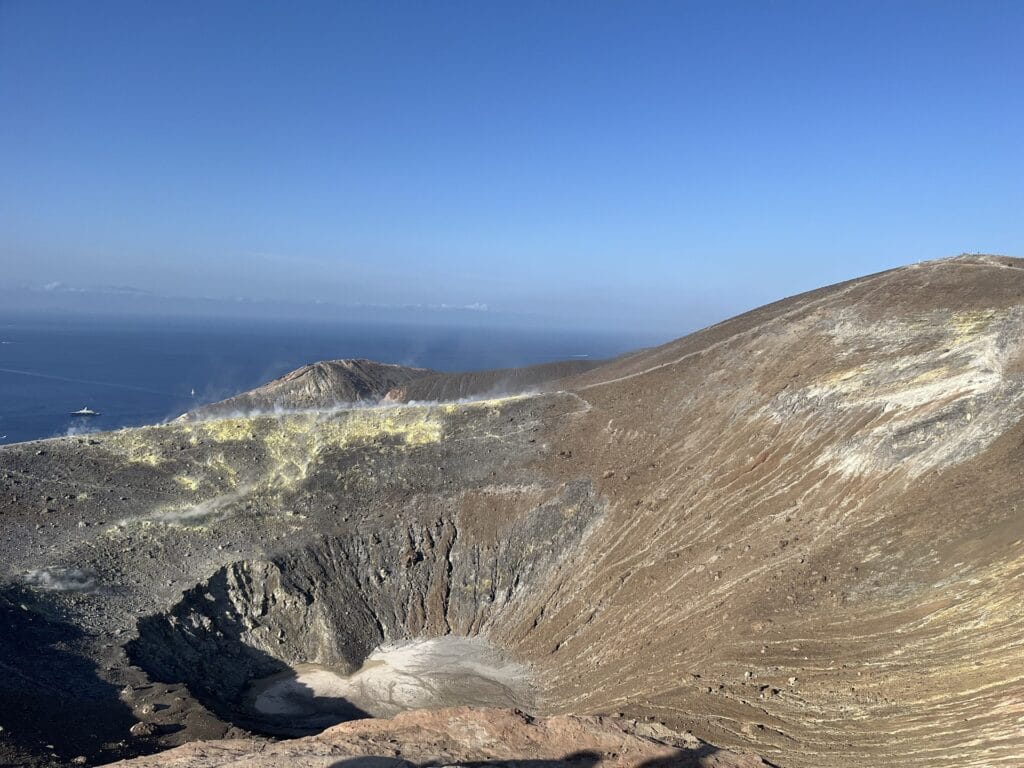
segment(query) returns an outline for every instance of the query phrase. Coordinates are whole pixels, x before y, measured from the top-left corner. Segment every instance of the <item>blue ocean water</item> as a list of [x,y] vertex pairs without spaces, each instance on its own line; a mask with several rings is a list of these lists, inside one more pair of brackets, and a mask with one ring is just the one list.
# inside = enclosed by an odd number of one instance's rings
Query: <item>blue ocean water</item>
[[[583,356],[605,358],[662,341],[648,336],[591,332],[344,323],[259,322],[221,319],[206,321],[194,319],[0,316],[0,444],[127,426],[159,423],[203,403],[212,402],[256,386],[307,363],[333,358],[365,358],[450,371],[519,366]],[[72,418],[69,413],[87,406],[102,415],[91,418]]]

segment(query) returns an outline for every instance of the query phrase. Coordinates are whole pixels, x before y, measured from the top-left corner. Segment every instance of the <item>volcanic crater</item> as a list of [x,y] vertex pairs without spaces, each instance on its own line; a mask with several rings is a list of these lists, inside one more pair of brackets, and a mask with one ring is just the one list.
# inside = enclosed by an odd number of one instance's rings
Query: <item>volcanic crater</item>
[[475,374],[448,374],[355,361],[310,366],[255,391],[164,425],[0,447],[0,539],[6,579],[0,591],[0,761],[16,765],[98,764],[124,758],[133,766],[337,765],[371,756],[388,766],[445,764],[655,766],[1013,766],[1024,760],[1024,607],[1019,598],[1024,571],[1024,471],[1020,469],[1024,391],[1024,269],[1014,258],[970,255],[872,275],[771,304],[668,344],[605,362]]

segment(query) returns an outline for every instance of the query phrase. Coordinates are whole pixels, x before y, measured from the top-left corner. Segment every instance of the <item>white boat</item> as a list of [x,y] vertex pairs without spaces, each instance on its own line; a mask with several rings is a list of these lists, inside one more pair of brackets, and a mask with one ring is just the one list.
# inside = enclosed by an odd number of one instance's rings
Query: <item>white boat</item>
[[87,417],[91,417],[100,415],[99,413],[87,407],[81,409],[70,413],[71,416]]

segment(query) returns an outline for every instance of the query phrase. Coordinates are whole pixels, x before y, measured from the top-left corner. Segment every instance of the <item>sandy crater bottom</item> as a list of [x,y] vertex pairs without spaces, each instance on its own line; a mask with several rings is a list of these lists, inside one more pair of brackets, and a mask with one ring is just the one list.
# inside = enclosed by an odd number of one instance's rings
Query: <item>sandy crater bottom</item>
[[297,664],[287,671],[254,681],[247,692],[246,701],[251,711],[260,718],[305,727],[327,726],[340,720],[364,717],[391,717],[403,711],[460,706],[531,708],[536,704],[527,667],[506,658],[481,637],[443,636],[382,645],[371,653],[360,668],[350,674],[341,669],[313,664]]

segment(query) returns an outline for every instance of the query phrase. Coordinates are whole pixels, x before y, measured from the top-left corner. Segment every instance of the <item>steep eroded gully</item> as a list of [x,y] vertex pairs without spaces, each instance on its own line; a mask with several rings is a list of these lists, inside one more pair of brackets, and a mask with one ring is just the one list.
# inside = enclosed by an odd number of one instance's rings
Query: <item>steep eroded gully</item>
[[565,555],[575,550],[600,511],[583,482],[516,519],[488,546],[458,533],[458,522],[443,516],[424,527],[391,527],[365,534],[324,538],[273,559],[231,563],[188,591],[170,610],[140,619],[137,638],[127,644],[129,658],[157,682],[186,684],[190,692],[219,718],[257,732],[290,735],[313,732],[335,722],[366,716],[383,716],[420,706],[543,706],[527,665],[514,661],[515,639],[508,626],[562,565]]

